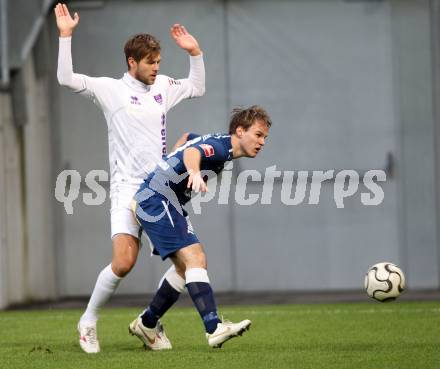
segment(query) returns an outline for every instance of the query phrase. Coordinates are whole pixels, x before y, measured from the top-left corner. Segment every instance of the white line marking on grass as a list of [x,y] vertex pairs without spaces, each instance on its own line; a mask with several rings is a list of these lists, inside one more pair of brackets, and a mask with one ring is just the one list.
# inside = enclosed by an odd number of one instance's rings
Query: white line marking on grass
[[[380,314],[440,314],[440,307],[436,308],[395,308],[343,309],[315,309],[269,310],[236,310],[227,308],[219,309],[220,311],[228,314],[255,315],[255,316],[262,315],[280,316],[287,315],[338,315],[357,314],[361,315]],[[0,324],[5,321],[28,320],[64,320],[68,321],[72,320],[71,314],[58,313],[54,313],[44,316],[35,316],[35,310],[30,314],[26,311],[21,311],[18,315],[13,312],[0,313]],[[169,311],[166,315],[171,317],[190,316],[198,316],[195,310],[187,308],[182,311]],[[102,310],[102,317],[126,318],[129,320],[133,314],[124,314],[120,313],[114,314],[109,310]],[[6,316],[10,314],[14,314],[14,316]],[[42,311],[46,313],[48,311]]]
[[[374,314],[427,314],[440,314],[440,308],[431,308],[401,309],[382,308],[358,309],[320,309],[288,310],[235,310],[226,308],[222,309],[220,308],[219,310],[228,314],[262,315],[334,315],[357,314],[363,315]],[[186,316],[196,314],[192,311],[171,311],[167,313],[170,316]]]

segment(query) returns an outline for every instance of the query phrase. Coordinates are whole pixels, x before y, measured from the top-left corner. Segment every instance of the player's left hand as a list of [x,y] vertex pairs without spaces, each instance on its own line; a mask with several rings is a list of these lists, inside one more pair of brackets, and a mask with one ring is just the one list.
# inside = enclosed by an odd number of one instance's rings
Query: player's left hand
[[185,27],[179,24],[174,24],[170,30],[171,36],[179,47],[185,50],[192,56],[196,56],[201,54],[201,50],[197,41],[191,34],[189,34]]
[[197,172],[193,171],[189,171],[189,174],[187,188],[191,188],[194,192],[198,193],[199,192],[207,192],[208,188],[201,175],[200,171]]

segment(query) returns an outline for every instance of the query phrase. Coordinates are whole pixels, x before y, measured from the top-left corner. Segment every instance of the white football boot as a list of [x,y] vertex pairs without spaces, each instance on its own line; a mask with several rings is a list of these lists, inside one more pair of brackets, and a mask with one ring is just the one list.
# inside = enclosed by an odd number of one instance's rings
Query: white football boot
[[96,353],[100,352],[100,348],[99,343],[97,336],[97,332],[96,323],[83,323],[79,322],[77,327],[79,334],[79,338],[80,348],[87,353]]
[[225,342],[232,338],[242,335],[244,331],[249,330],[251,324],[250,320],[246,319],[238,323],[233,323],[229,321],[225,320],[217,324],[217,328],[212,334],[206,333],[206,336],[208,340],[208,344],[212,347],[216,348],[220,348]]
[[139,315],[134,321],[130,323],[129,328],[129,333],[136,336],[143,342],[146,349],[155,350],[162,350],[171,349],[172,346],[164,331],[162,324],[158,321],[155,328],[148,328],[143,325],[141,317]]

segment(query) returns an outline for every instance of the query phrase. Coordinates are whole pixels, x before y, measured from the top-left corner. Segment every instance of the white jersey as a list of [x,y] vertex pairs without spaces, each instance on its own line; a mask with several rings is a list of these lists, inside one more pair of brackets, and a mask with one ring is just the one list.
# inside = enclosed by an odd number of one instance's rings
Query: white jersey
[[190,72],[188,78],[176,80],[163,75],[157,75],[154,85],[147,85],[134,78],[126,72],[121,79],[103,77],[95,78],[73,72],[71,52],[71,37],[59,38],[59,46],[58,69],[57,75],[59,83],[70,88],[76,92],[89,98],[103,111],[108,126],[109,156],[111,187],[111,191],[116,189],[119,185],[136,188],[166,153],[166,113],[183,99],[202,96],[205,90],[205,73],[202,55],[194,57],[190,56]]

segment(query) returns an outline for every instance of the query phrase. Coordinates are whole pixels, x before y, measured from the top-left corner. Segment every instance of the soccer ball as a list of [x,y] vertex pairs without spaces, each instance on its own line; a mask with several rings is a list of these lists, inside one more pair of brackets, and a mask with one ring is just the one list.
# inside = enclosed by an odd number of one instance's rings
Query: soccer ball
[[405,288],[405,278],[401,269],[392,263],[386,262],[381,262],[370,267],[365,277],[365,288],[368,295],[369,296],[377,301],[384,302],[395,300],[402,292]]

